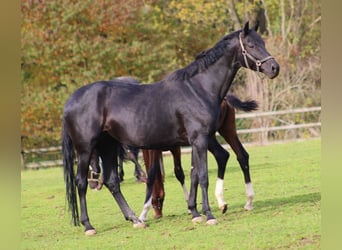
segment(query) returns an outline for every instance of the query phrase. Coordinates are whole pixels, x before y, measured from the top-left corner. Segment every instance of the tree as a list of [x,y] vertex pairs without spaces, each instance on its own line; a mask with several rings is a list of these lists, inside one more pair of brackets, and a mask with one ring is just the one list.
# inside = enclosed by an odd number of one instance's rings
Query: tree
[[266,80],[261,81],[255,74],[244,70],[240,70],[232,90],[242,97],[252,97],[258,100],[264,110],[273,110],[294,107],[320,104],[320,16],[321,10],[320,1],[294,0],[239,0],[197,1],[187,0],[183,1],[123,0],[112,1],[106,0],[90,0],[78,1],[72,0],[58,1],[22,0],[22,19],[21,40],[22,50],[21,65],[22,69],[21,134],[28,138],[26,147],[53,145],[59,144],[61,129],[61,117],[64,103],[73,91],[83,85],[93,81],[110,79],[117,76],[130,75],[145,83],[157,81],[172,71],[190,63],[198,53],[209,48],[225,34],[241,28],[245,21],[250,20],[252,25],[259,19],[260,28],[268,49],[281,65],[281,72],[278,78],[270,82]]

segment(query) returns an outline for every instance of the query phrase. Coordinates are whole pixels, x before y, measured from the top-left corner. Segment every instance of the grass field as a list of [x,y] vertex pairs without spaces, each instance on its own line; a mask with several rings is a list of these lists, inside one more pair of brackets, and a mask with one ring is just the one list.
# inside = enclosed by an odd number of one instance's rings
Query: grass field
[[[71,225],[71,217],[66,208],[65,197],[65,189],[62,168],[23,171],[21,175],[21,249],[165,249],[319,249],[321,234],[321,205],[320,182],[321,139],[307,141],[263,146],[247,146],[250,157],[251,174],[256,195],[253,210],[248,212],[243,209],[245,201],[245,190],[242,173],[233,153],[229,161],[225,179],[225,199],[228,203],[228,211],[223,216],[218,208],[214,194],[217,167],[213,158],[209,153],[209,200],[213,213],[219,221],[219,225],[192,224],[183,196],[182,189],[173,174],[172,157],[164,157],[166,176],[165,180],[166,198],[164,205],[164,217],[158,220],[153,219],[153,211],[149,212],[147,229],[133,229],[132,224],[125,220],[113,198],[105,188],[98,192],[89,189],[87,195],[88,211],[92,224],[97,229],[97,236],[84,236],[83,227],[75,227]],[[125,179],[121,186],[124,196],[133,210],[139,215],[144,201],[145,185],[136,183],[133,176],[133,164],[125,164]],[[190,182],[189,175],[190,154],[186,154],[182,158],[188,186]],[[201,196],[199,191],[199,204]]]

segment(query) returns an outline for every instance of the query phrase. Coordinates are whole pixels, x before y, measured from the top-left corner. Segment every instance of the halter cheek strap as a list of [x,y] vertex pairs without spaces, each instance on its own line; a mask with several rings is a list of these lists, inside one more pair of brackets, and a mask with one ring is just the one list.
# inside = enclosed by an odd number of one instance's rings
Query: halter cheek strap
[[247,57],[251,60],[256,64],[257,71],[258,73],[260,72],[260,68],[262,64],[263,63],[270,59],[275,58],[272,56],[268,56],[261,60],[256,59],[255,57],[248,53],[246,49],[244,47],[242,40],[242,32],[240,32],[239,35],[239,40],[242,51],[242,56],[243,54],[245,64],[248,69],[251,69],[248,63]]

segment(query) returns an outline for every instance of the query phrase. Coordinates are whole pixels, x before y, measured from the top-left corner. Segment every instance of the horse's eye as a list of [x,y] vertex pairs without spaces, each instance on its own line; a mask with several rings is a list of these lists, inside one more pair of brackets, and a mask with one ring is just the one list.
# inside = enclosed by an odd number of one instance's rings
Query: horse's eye
[[254,44],[252,40],[248,38],[247,37],[246,43],[249,48],[254,48]]

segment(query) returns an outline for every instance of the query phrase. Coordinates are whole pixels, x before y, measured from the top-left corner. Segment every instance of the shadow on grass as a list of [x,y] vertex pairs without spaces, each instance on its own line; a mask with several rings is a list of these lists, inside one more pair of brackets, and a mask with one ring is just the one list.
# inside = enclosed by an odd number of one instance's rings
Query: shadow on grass
[[316,193],[311,193],[299,195],[290,196],[286,197],[282,197],[270,199],[256,201],[254,204],[255,207],[259,208],[276,207],[286,205],[292,205],[302,203],[306,203],[317,202],[321,200],[321,194],[318,192],[314,192]]
[[[310,193],[298,195],[268,199],[255,201],[254,205],[254,209],[251,211],[251,215],[254,214],[264,213],[270,210],[274,210],[281,207],[286,206],[293,206],[298,204],[311,203],[315,203],[321,201],[321,195],[318,191],[314,193]],[[163,218],[157,219],[150,219],[146,222],[147,228],[152,227],[152,228],[157,227],[161,224],[166,223],[165,221],[170,220],[182,220],[180,221],[186,220],[191,221],[191,216],[185,211],[178,214],[164,214]],[[242,214],[248,214],[250,212],[244,211],[243,207],[244,203],[239,204],[229,205],[227,213],[222,216],[228,216],[227,219],[232,220],[239,219]],[[114,226],[104,226],[101,230],[102,233],[110,232],[112,231],[121,230],[127,226],[132,227],[131,222],[124,221]],[[216,205],[212,207],[212,212],[216,215],[219,220],[222,215]],[[198,204],[199,208],[201,208],[201,204]],[[235,217],[231,215],[241,215]],[[152,209],[149,213],[153,213]],[[126,225],[123,223],[129,223]]]
[[[318,192],[314,192],[316,193],[311,193],[299,195],[275,198],[271,199],[259,200],[254,202],[254,208],[251,212],[254,214],[260,213],[264,213],[265,211],[272,210],[286,206],[293,206],[297,204],[311,203],[315,203],[320,201],[321,199],[321,194]],[[243,209],[243,204],[234,204],[236,205],[229,206],[228,211],[231,214],[236,214],[240,213]]]

